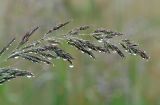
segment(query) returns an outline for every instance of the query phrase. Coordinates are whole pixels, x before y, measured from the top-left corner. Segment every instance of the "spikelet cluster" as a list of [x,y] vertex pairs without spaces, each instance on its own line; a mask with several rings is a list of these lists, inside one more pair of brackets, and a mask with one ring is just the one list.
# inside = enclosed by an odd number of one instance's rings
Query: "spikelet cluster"
[[33,73],[32,73],[28,71],[21,70],[14,68],[0,68],[0,84],[1,84],[5,82],[20,76],[23,76],[24,78],[24,76],[29,78],[34,76]]

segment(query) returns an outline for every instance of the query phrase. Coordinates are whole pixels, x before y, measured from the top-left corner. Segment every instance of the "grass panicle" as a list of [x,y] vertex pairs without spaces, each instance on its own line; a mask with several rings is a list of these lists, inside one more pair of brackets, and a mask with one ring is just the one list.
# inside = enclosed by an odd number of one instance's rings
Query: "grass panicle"
[[[9,59],[21,58],[30,61],[34,63],[38,63],[53,64],[53,59],[61,58],[68,62],[69,64],[73,66],[73,61],[75,58],[71,54],[66,51],[66,49],[62,49],[61,47],[64,43],[69,46],[73,46],[81,52],[84,53],[94,59],[96,59],[95,54],[95,52],[103,53],[107,54],[116,53],[121,57],[124,58],[126,57],[124,52],[122,51],[124,50],[128,52],[130,54],[137,55],[144,59],[149,59],[149,57],[146,53],[146,52],[140,49],[138,45],[133,43],[129,40],[127,39],[123,39],[124,34],[114,31],[102,28],[97,29],[92,32],[86,34],[82,34],[81,31],[83,32],[91,27],[87,25],[76,27],[67,33],[62,35],[54,36],[50,36],[51,33],[60,29],[70,23],[70,21],[68,21],[63,23],[58,24],[47,31],[48,32],[44,34],[44,36],[32,42],[28,42],[30,38],[39,28],[38,26],[34,28],[23,36],[17,48],[13,49],[13,50],[10,55],[7,56],[9,61]],[[0,68],[0,83],[3,83],[9,80],[18,76],[33,76],[33,74],[29,72],[16,69],[8,68]],[[15,40],[15,37],[0,51],[0,55],[2,55]],[[111,41],[117,36],[122,37],[122,38],[119,43],[120,44],[116,44]],[[87,40],[89,39],[95,39],[93,40]]]

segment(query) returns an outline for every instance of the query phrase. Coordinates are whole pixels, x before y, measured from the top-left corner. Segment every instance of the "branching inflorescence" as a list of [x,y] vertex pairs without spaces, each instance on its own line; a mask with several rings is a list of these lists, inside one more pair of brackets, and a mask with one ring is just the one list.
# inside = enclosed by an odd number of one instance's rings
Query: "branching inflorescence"
[[[94,31],[90,33],[86,34],[82,34],[81,31],[84,31],[90,28],[90,26],[86,25],[78,27],[73,29],[67,33],[58,37],[54,36],[50,36],[50,34],[54,34],[54,31],[56,31],[70,23],[68,20],[67,22],[59,24],[55,26],[50,29],[39,39],[33,42],[28,43],[28,42],[30,38],[39,28],[38,26],[34,28],[23,36],[21,40],[12,52],[7,58],[7,60],[20,58],[30,61],[34,63],[42,63],[51,64],[53,63],[52,59],[58,59],[60,58],[65,60],[68,61],[68,62],[70,66],[68,67],[73,67],[73,61],[75,58],[69,53],[60,47],[61,43],[65,43],[74,47],[83,53],[88,54],[91,58],[95,59],[96,58],[94,54],[94,52],[104,53],[109,54],[113,53],[117,53],[120,57],[124,58],[126,56],[125,55],[123,51],[124,50],[130,54],[137,55],[144,59],[149,59],[148,55],[138,47],[138,45],[131,42],[130,40],[126,39],[121,40],[119,43],[120,46],[114,44],[112,41],[115,37],[120,37],[124,34],[110,30],[109,30],[102,28],[97,29]],[[30,77],[34,75],[33,74],[27,71],[20,70],[12,68],[0,68],[0,84],[5,82],[18,76],[26,76]],[[15,38],[13,38],[0,52],[0,56],[10,47],[15,40]],[[93,38],[93,40],[87,40],[86,37],[89,39]]]

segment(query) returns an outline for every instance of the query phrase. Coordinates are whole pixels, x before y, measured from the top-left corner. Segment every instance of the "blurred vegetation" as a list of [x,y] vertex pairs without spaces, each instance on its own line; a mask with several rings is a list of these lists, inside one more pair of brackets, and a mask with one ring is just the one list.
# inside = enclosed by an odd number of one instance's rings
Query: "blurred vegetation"
[[[104,27],[120,31],[121,32],[126,33],[127,37],[134,39],[136,42],[140,43],[141,47],[145,49],[151,57],[151,58],[148,62],[144,61],[137,57],[130,56],[124,60],[115,55],[109,55],[104,57],[104,55],[97,55],[97,59],[94,61],[82,54],[71,51],[80,59],[75,60],[75,67],[71,70],[66,63],[62,61],[55,61],[55,67],[49,67],[45,65],[37,65],[24,61],[10,61],[7,65],[19,67],[18,68],[30,70],[37,74],[35,78],[29,79],[23,79],[19,78],[0,86],[0,105],[160,105],[160,82],[159,84],[160,76],[160,59],[159,55],[160,51],[159,43],[160,39],[159,32],[160,34],[160,15],[159,8],[160,0],[0,0],[0,47],[1,47],[14,36],[20,37],[33,26],[40,25],[42,31],[34,35],[32,39],[38,38],[40,34],[56,23],[70,19],[74,19],[71,25],[60,32],[62,33],[68,29],[79,25],[88,24],[97,27]],[[5,66],[7,64],[1,64],[1,66]]]

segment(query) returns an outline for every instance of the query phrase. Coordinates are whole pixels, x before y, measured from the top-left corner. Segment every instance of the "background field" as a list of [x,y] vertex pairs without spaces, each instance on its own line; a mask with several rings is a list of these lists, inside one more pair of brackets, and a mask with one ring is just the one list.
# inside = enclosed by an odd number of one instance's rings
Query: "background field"
[[13,60],[8,62],[8,64],[1,64],[2,67],[8,65],[29,70],[36,74],[36,77],[31,79],[23,78],[19,78],[0,86],[0,105],[160,105],[160,38],[160,0],[0,0],[0,48],[15,35],[19,39],[23,36],[26,31],[37,25],[41,26],[40,31],[32,37],[32,40],[39,38],[46,30],[57,23],[71,19],[74,21],[59,33],[63,33],[72,28],[81,25],[88,24],[94,27],[92,28],[104,27],[125,33],[127,38],[129,38],[139,43],[142,48],[146,50],[151,58],[149,61],[145,61],[137,57],[128,55],[127,59],[122,59],[116,55],[112,54],[107,56],[98,54],[96,55],[97,59],[93,60],[84,54],[79,53],[75,50],[66,48],[76,56],[76,60],[74,61],[75,67],[71,70],[64,61],[55,61],[55,67],[43,65],[33,64],[26,61]]

